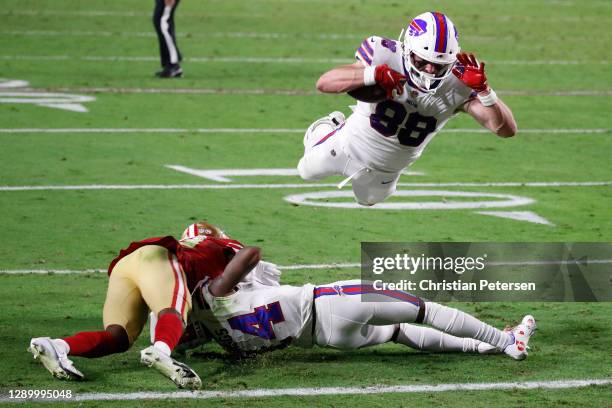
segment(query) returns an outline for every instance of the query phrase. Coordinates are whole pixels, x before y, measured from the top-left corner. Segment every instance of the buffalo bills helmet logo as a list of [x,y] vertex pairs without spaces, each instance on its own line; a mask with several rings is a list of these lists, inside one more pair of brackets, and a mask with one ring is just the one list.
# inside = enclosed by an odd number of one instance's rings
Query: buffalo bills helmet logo
[[408,33],[410,36],[417,37],[423,34],[427,31],[427,22],[421,19],[413,19],[408,28]]

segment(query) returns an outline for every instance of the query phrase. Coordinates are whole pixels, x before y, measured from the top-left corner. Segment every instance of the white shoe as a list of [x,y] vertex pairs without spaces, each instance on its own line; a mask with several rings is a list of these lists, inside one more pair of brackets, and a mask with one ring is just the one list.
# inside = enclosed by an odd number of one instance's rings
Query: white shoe
[[538,328],[535,320],[532,315],[526,315],[522,320],[520,324],[513,328],[510,333],[514,341],[504,349],[504,353],[517,360],[522,360],[526,358],[528,354],[528,343],[530,338]]
[[307,149],[310,145],[310,140],[318,140],[338,128],[345,123],[346,119],[344,114],[339,111],[335,111],[321,118],[312,123],[307,130],[304,137],[303,142]]
[[151,346],[141,351],[141,362],[149,367],[152,367],[171,380],[180,388],[195,389],[199,389],[202,385],[201,380],[195,371],[194,371],[184,363],[180,363],[153,346]]
[[64,351],[56,344],[54,340],[48,337],[32,338],[28,350],[32,353],[35,360],[40,361],[47,370],[55,377],[59,379],[70,380],[80,380],[84,379],[84,375],[79,370],[75,368],[72,362]]
[[501,353],[500,349],[490,344],[484,342],[480,342],[477,347],[477,352],[480,354],[494,354]]

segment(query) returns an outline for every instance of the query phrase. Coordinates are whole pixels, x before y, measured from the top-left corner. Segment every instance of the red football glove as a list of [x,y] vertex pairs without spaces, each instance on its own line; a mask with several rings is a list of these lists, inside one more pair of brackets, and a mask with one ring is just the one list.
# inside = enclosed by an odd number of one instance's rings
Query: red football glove
[[484,62],[479,63],[473,53],[457,53],[457,59],[464,68],[463,73],[457,68],[452,69],[453,74],[466,85],[479,93],[485,91],[489,88],[484,70],[485,64]]
[[374,75],[376,83],[382,86],[385,90],[387,94],[387,98],[389,99],[393,97],[393,92],[396,91],[400,95],[403,93],[404,85],[406,81],[406,77],[403,75],[391,69],[387,64],[386,64],[376,66]]

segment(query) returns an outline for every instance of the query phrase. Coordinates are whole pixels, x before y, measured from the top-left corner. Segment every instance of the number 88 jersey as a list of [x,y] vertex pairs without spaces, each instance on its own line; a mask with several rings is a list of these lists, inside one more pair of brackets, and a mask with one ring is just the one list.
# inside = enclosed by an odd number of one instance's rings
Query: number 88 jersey
[[[435,85],[435,91],[430,93],[421,92],[408,80],[402,94],[378,103],[370,103],[359,101],[353,113],[347,120],[345,128],[347,144],[350,154],[356,157],[367,166],[377,170],[392,172],[399,172],[417,159],[430,141],[458,111],[465,102],[476,95],[452,74]],[[354,55],[364,66],[372,66],[386,64],[393,70],[408,76],[400,42],[376,36],[365,39]]]

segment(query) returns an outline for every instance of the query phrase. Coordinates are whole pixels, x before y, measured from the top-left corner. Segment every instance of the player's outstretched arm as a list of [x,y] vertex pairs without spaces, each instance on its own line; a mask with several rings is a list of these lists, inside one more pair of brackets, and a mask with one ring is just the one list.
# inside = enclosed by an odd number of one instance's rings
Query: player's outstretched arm
[[245,247],[239,251],[228,264],[222,274],[214,280],[212,282],[209,286],[210,293],[214,296],[225,296],[231,293],[234,288],[243,278],[247,274],[253,269],[260,260],[261,256],[261,252],[259,247]]
[[357,62],[350,65],[346,65],[335,68],[323,74],[319,79],[317,83],[317,89],[322,92],[327,93],[343,93],[352,91],[365,86],[379,85],[386,93],[388,98],[393,97],[394,93],[402,94],[406,79],[404,75],[393,70],[386,64],[365,67],[361,62]]
[[344,93],[360,87],[364,86],[364,65],[360,62],[356,62],[352,64],[340,66],[328,71],[321,76],[317,82],[316,86],[318,91],[325,93]]
[[517,131],[517,126],[512,113],[510,109],[499,97],[494,105],[489,106],[485,106],[477,99],[470,100],[464,104],[463,109],[474,118],[477,122],[497,135],[501,137],[511,137],[515,135]]
[[517,131],[517,126],[511,111],[497,96],[493,90],[488,86],[485,70],[485,63],[477,60],[473,53],[460,53],[456,56],[462,68],[453,68],[453,74],[467,86],[473,89],[477,94],[477,98],[467,101],[463,106],[463,110],[468,113],[479,123],[500,137],[510,137],[515,135]]

